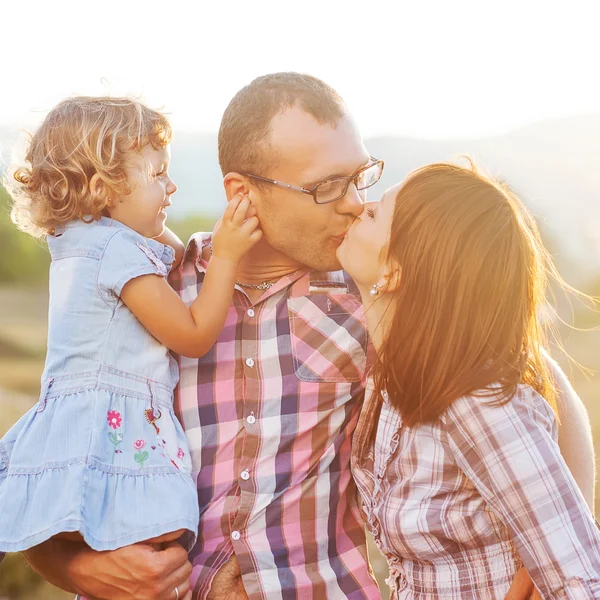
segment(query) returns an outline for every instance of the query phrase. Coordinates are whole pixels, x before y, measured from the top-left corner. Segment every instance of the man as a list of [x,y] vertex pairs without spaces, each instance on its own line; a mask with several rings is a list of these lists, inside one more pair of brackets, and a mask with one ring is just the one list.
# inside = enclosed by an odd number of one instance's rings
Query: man
[[[350,444],[366,379],[367,349],[360,304],[351,283],[338,270],[335,252],[350,224],[362,213],[367,187],[379,179],[382,163],[369,155],[341,98],[328,86],[315,78],[291,72],[260,77],[237,93],[224,114],[219,136],[219,156],[228,200],[239,192],[249,196],[265,236],[244,259],[239,267],[237,288],[224,331],[210,353],[198,361],[180,357],[181,378],[175,405],[187,433],[197,477],[201,517],[198,543],[189,556],[192,565],[191,590],[185,581],[191,567],[176,545],[154,554],[143,544],[99,555],[79,546],[51,541],[27,553],[28,560],[51,581],[64,588],[100,598],[244,600],[301,598],[368,599],[380,598],[368,565],[364,534],[349,466]],[[580,404],[568,394],[561,433],[570,443],[565,454],[568,462],[575,443],[581,449],[573,473],[587,493],[594,479],[589,424]],[[210,251],[210,236],[198,235],[191,240],[181,269],[171,282],[185,300],[191,302],[201,286]],[[528,597],[527,576],[514,583],[514,599]]]
[[[361,304],[344,279],[325,274],[340,269],[335,253],[352,221],[362,213],[365,193],[356,189],[378,181],[383,165],[370,157],[338,94],[315,78],[281,74],[260,79],[238,93],[225,112],[219,135],[219,155],[227,198],[240,192],[248,196],[258,215],[266,242],[260,242],[240,264],[237,291],[225,329],[210,355],[200,360],[180,359],[179,414],[192,443],[192,458],[197,466],[201,516],[199,543],[190,555],[194,568],[192,579],[199,598],[244,597],[243,587],[250,598],[376,598],[379,594],[369,572],[364,536],[355,501],[355,490],[349,471],[350,438],[358,417],[358,401],[365,383],[366,337],[361,322]],[[189,246],[179,282],[173,282],[185,300],[194,298],[201,283],[209,253],[209,238],[196,237]],[[304,187],[304,192],[284,186],[288,183]],[[240,563],[241,578],[230,577]]]

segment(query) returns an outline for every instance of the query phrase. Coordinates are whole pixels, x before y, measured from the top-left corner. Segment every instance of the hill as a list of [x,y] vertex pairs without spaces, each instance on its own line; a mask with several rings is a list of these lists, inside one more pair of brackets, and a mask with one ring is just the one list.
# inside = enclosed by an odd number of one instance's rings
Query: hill
[[[506,181],[526,202],[534,213],[542,219],[544,228],[565,252],[564,260],[575,259],[585,268],[593,269],[600,261],[600,114],[539,122],[496,137],[466,140],[421,140],[399,137],[381,137],[365,140],[371,154],[385,160],[386,166],[381,182],[370,191],[370,197],[375,198],[419,165],[441,160],[457,160],[463,154],[469,154],[488,171]],[[171,173],[179,188],[171,211],[176,219],[194,214],[217,215],[222,211],[225,202],[217,159],[216,134],[176,133],[173,144]],[[15,137],[15,131],[0,130],[0,144],[5,162]]]

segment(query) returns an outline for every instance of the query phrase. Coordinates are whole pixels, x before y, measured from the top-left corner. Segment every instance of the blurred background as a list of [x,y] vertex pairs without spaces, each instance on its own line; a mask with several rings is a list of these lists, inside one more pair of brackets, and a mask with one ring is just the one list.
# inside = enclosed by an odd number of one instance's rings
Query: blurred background
[[[596,30],[597,2],[573,0],[568,4],[525,0],[430,2],[382,0],[376,3],[307,0],[292,4],[268,0],[197,3],[193,14],[183,1],[106,0],[95,6],[65,0],[29,0],[26,11],[16,2],[2,4],[4,74],[0,99],[0,169],[4,174],[11,161],[18,161],[25,147],[25,131],[33,131],[56,101],[73,94],[134,95],[168,112],[175,130],[171,173],[179,188],[170,211],[169,224],[184,241],[195,231],[211,229],[225,205],[217,159],[216,135],[223,110],[238,89],[260,74],[285,70],[303,71],[324,79],[343,96],[359,124],[370,153],[387,162],[382,180],[369,194],[372,200],[419,165],[438,160],[458,160],[463,153],[471,156],[485,169],[510,184],[536,216],[545,240],[565,280],[587,293],[600,294],[600,85],[596,74],[600,43]],[[48,254],[44,244],[21,233],[11,224],[9,198],[0,186],[0,436],[37,400],[46,344]],[[567,353],[589,371],[573,366],[557,348],[552,349],[587,406],[598,450],[600,443],[600,380],[600,316],[559,297],[556,308],[573,329],[556,322]],[[68,599],[72,596],[38,580],[19,555],[9,555],[0,568],[0,600]],[[385,579],[385,563],[374,550],[371,559],[380,583]]]

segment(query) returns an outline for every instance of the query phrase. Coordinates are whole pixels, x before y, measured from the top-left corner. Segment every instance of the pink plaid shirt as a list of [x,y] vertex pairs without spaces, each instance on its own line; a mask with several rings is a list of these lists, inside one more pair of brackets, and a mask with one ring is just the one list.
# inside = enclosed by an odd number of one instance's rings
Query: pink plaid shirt
[[[179,357],[180,381],[175,400],[176,411],[187,433],[199,496],[200,516],[198,542],[189,555],[193,564],[192,582],[195,600],[205,599],[216,571],[235,553],[249,599],[377,599],[381,597],[368,565],[364,531],[350,469],[351,435],[357,423],[366,373],[367,343],[361,300],[341,273],[324,274],[302,270],[275,283],[254,305],[240,287],[236,288],[225,326],[213,349],[199,360]],[[182,266],[170,281],[186,303],[192,303],[201,287],[207,264],[201,251],[209,242],[209,236],[197,234],[190,243]]]
[[[367,441],[364,417],[360,422],[353,441],[352,469],[363,499],[363,508],[377,545],[387,558],[390,566],[390,583],[393,600],[444,598],[450,600],[470,599],[503,600],[518,569],[524,564],[544,599],[589,600],[600,597],[600,535],[592,516],[559,451],[555,416],[547,402],[529,387],[521,386],[512,401],[502,406],[491,405],[490,400],[470,396],[459,399],[435,422],[413,427],[403,426],[402,417],[387,402],[383,404],[374,446]],[[566,381],[562,372],[555,365],[557,382]],[[562,384],[561,393],[569,393],[570,386]]]

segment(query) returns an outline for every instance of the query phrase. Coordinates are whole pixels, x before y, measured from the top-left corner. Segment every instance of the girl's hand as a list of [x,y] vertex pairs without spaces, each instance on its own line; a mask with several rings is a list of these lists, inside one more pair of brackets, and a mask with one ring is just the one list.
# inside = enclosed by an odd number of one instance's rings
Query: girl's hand
[[253,211],[248,197],[238,193],[229,203],[222,218],[215,227],[212,239],[212,252],[213,256],[238,262],[246,252],[258,242],[262,235],[262,231],[258,228],[259,222]]

